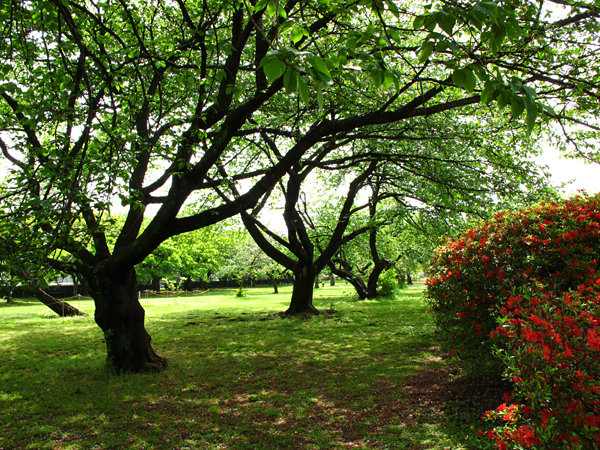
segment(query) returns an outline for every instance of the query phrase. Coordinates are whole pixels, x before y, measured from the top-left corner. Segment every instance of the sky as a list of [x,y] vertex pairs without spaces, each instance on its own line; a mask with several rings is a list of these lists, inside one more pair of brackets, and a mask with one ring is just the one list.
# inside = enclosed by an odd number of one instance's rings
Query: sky
[[553,184],[559,184],[559,183],[572,181],[574,182],[564,189],[568,193],[574,193],[579,190],[583,189],[591,194],[600,192],[600,164],[586,164],[581,160],[567,159],[561,156],[559,150],[552,148],[546,147],[543,154],[536,159],[536,162],[541,165],[546,165],[550,168],[548,171],[552,177]]

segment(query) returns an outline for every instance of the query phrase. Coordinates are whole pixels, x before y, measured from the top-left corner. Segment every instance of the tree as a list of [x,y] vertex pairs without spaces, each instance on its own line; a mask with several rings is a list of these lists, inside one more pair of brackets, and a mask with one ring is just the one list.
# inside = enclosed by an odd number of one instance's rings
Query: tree
[[[320,246],[318,255],[313,241],[307,230],[306,219],[299,211],[298,203],[300,199],[302,183],[313,170],[310,166],[301,171],[292,169],[289,171],[287,185],[281,186],[285,198],[284,217],[287,230],[287,240],[281,237],[271,231],[255,217],[260,209],[256,208],[252,214],[245,212],[241,213],[242,219],[250,235],[268,256],[287,269],[292,272],[294,279],[292,297],[286,315],[305,314],[319,314],[318,310],[313,305],[313,292],[316,277],[325,267],[340,245],[349,240],[364,230],[354,230],[350,233],[346,233],[352,215],[364,208],[364,206],[355,206],[355,199],[367,179],[376,167],[376,162],[371,162],[367,168],[350,182],[347,193],[338,214],[337,225],[327,240],[326,244]],[[275,243],[288,250],[288,255],[276,247]]]
[[[439,11],[378,1],[232,1],[119,2],[17,1],[1,3],[0,17],[3,28],[0,44],[1,78],[0,149],[12,172],[0,194],[5,218],[24,218],[35,258],[62,271],[77,272],[86,278],[96,307],[95,320],[104,332],[109,362],[117,372],[165,369],[166,361],[154,352],[144,325],[144,312],[137,298],[135,267],[169,237],[208,226],[253,207],[310,149],[358,138],[357,129],[375,133],[385,124],[400,124],[380,132],[396,135],[445,112],[495,100],[502,109],[510,104],[515,118],[527,109],[527,127],[532,132],[537,117],[577,120],[578,109],[587,108],[593,116],[598,108],[584,98],[597,96],[597,74],[577,73],[585,66],[598,67],[594,44],[586,40],[597,28],[597,13],[590,2],[566,7],[563,19],[546,18],[534,3],[440,4]],[[108,246],[103,223],[116,196],[129,211],[114,246]],[[241,195],[225,203],[212,194],[211,188],[243,179],[247,181]],[[282,154],[272,154],[265,136],[285,141]],[[160,205],[155,217],[142,229],[147,206]],[[558,114],[540,103],[546,98],[562,108]],[[53,258],[57,249],[72,256],[67,262]],[[567,48],[561,44],[566,36],[581,43]],[[182,207],[194,200],[196,212],[186,214]],[[218,169],[227,168],[228,180],[221,177]],[[5,225],[10,233],[16,224]]]
[[201,279],[208,282],[211,275],[217,272],[231,254],[232,240],[237,239],[237,234],[230,231],[225,222],[193,231],[188,233],[174,236],[161,243],[144,261],[136,266],[139,277],[146,282],[152,281],[154,290],[159,290],[159,282],[161,278],[172,279],[179,277],[185,278],[183,285],[186,290],[192,290],[191,283],[193,279]]
[[[346,251],[339,251],[335,258],[331,259],[328,264],[332,273],[348,281],[355,289],[360,299],[375,298],[378,294],[377,290],[379,277],[384,271],[390,269],[393,263],[391,260],[381,256],[378,247],[378,237],[381,233],[382,229],[385,224],[385,220],[380,219],[378,224],[377,207],[382,200],[380,196],[381,178],[376,178],[369,183],[371,191],[368,208],[370,225],[367,239],[368,257],[364,258],[353,268],[348,259]],[[358,242],[365,244],[363,236],[359,236],[351,241],[355,248],[359,247]],[[371,270],[367,278],[367,283],[365,283],[363,278],[367,275],[367,270]]]
[[[11,300],[13,289],[18,286],[30,290],[36,298],[54,312],[61,317],[76,316],[87,316],[87,313],[81,311],[65,301],[56,299],[45,290],[48,286],[47,280],[56,279],[57,273],[51,269],[44,269],[41,261],[30,260],[28,264],[23,264],[21,251],[27,251],[27,244],[21,241],[21,234],[18,229],[12,234],[7,234],[5,229],[0,226],[1,237],[0,242],[0,283],[4,286],[0,286],[1,291],[5,291],[9,302]],[[74,278],[74,290],[78,279]],[[36,256],[30,253],[29,257]]]
[[276,294],[278,291],[276,279],[280,277],[281,267],[273,260],[266,255],[260,247],[258,247],[246,230],[242,228],[231,230],[235,234],[235,238],[231,243],[230,255],[216,272],[216,276],[223,277],[237,280],[240,286],[239,295],[243,296],[243,290],[249,283],[253,286],[256,279],[269,279],[274,288]]

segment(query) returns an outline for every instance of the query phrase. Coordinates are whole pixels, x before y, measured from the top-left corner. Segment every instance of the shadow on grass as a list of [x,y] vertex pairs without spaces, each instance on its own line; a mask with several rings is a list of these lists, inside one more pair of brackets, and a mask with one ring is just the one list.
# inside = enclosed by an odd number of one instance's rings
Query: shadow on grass
[[[440,357],[424,303],[414,297],[356,302],[338,295],[334,301],[337,313],[305,320],[293,318],[281,321],[276,314],[283,300],[276,296],[265,296],[266,302],[233,301],[229,306],[216,301],[202,305],[190,301],[191,308],[173,312],[155,305],[147,325],[157,352],[171,361],[166,373],[113,376],[103,370],[105,351],[102,335],[91,319],[37,322],[33,330],[27,321],[6,326],[0,334],[3,351],[0,355],[0,417],[11,419],[0,419],[0,448],[63,449],[111,448],[238,449],[336,449],[355,448],[406,449],[483,448],[465,446],[474,440],[470,423],[457,421],[468,407],[464,395],[476,402],[470,388],[452,388],[452,371]],[[317,300],[317,307],[327,310],[332,299]],[[461,380],[457,386],[468,386]]]

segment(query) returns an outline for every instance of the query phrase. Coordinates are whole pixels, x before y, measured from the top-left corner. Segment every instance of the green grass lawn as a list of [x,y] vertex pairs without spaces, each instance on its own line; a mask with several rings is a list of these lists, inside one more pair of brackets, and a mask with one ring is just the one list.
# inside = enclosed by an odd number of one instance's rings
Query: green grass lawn
[[[467,401],[456,395],[454,371],[440,355],[434,339],[433,326],[421,297],[422,285],[412,286],[393,300],[357,301],[348,284],[316,290],[315,306],[326,313],[309,320],[297,318],[283,319],[276,314],[287,308],[292,288],[283,286],[277,295],[269,288],[248,289],[246,298],[235,298],[235,289],[215,290],[197,297],[141,298],[147,313],[146,325],[158,353],[168,358],[170,366],[165,373],[115,376],[104,370],[105,347],[102,334],[91,317],[59,318],[39,303],[0,305],[0,449],[294,449],[338,449],[351,448],[402,449],[480,449],[484,445],[476,435],[485,398],[469,395]],[[74,300],[72,305],[93,314],[92,301]]]

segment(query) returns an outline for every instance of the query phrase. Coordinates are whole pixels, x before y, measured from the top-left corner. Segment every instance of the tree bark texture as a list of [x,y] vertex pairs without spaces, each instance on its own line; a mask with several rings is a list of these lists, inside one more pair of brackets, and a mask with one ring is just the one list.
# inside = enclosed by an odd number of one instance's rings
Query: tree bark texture
[[350,283],[354,288],[358,295],[360,300],[365,300],[368,295],[368,290],[366,285],[363,280],[360,276],[354,274],[350,265],[344,261],[340,260],[336,261],[342,266],[339,268],[335,266],[335,262],[330,265],[331,273],[336,275]]
[[57,299],[47,293],[38,286],[33,287],[33,292],[35,296],[38,300],[49,308],[54,312],[61,317],[83,316],[87,316],[88,314],[81,311],[68,303]]
[[377,289],[379,278],[382,272],[383,272],[391,267],[391,265],[388,260],[383,259],[379,259],[378,257],[373,259],[375,263],[371,273],[368,280],[367,298],[371,299],[376,298],[378,294]]
[[145,313],[138,299],[137,284],[135,269],[106,271],[94,273],[89,281],[91,293],[96,305],[95,320],[104,333],[107,349],[107,364],[118,374],[129,372],[135,373],[142,372],[162,371],[166,368],[167,360],[157,355],[151,345],[151,338],[144,327]]
[[313,294],[314,282],[316,275],[313,264],[309,263],[303,264],[299,263],[297,268],[293,271],[294,275],[294,279],[292,296],[289,309],[284,313],[287,316],[304,314],[309,315],[318,315],[319,311],[313,306]]

